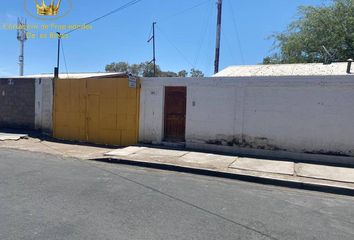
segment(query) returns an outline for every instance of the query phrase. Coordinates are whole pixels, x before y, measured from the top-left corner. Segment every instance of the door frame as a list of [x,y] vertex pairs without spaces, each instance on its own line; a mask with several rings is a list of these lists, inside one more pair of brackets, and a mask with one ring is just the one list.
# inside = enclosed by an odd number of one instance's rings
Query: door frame
[[163,105],[163,120],[162,118],[163,126],[162,130],[163,132],[163,141],[168,142],[174,142],[172,141],[166,137],[166,120],[167,122],[166,115],[166,108],[167,110],[166,99],[167,95],[166,93],[168,88],[178,88],[182,89],[183,87],[185,94],[185,107],[184,124],[184,128],[183,139],[180,140],[175,142],[185,142],[186,140],[186,127],[187,123],[186,119],[187,115],[187,95],[188,91],[187,90],[187,86],[164,86]]

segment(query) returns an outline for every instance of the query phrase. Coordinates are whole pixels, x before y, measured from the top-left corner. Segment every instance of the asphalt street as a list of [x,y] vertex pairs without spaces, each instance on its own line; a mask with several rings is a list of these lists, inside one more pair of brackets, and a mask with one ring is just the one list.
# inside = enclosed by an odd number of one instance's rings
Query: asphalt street
[[58,239],[148,239],[155,240],[184,239],[188,240],[195,239],[205,240],[212,239],[307,239],[350,240],[354,239],[354,197],[350,197],[262,185],[217,178],[119,165],[65,158],[45,154],[3,149],[0,148],[0,239],[41,239],[45,240]]

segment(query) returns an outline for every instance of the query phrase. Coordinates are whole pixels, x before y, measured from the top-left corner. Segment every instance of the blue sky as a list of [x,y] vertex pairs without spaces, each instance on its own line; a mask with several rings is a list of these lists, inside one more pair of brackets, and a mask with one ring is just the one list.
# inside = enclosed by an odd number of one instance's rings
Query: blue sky
[[[194,67],[200,69],[208,76],[213,74],[214,51],[215,45],[216,0],[144,0],[136,5],[93,24],[93,29],[86,31],[79,30],[71,34],[68,39],[63,40],[64,51],[69,72],[94,72],[103,71],[106,64],[116,61],[126,61],[130,63],[138,63],[152,60],[152,46],[147,43],[153,20],[157,22],[156,38],[157,44],[157,62],[163,70],[178,71],[184,69],[188,70]],[[272,34],[284,30],[287,25],[297,17],[297,8],[301,5],[319,5],[328,4],[331,0],[224,0],[221,57],[221,69],[231,65],[245,65],[262,63],[262,58],[270,54],[273,40],[267,38]],[[26,17],[28,24],[35,25],[50,24],[65,25],[85,23],[129,1],[130,0],[103,0],[99,1],[87,0],[71,0],[72,8],[68,15],[60,19],[43,21],[31,16],[26,12],[34,10],[34,0],[0,1],[0,26],[4,24],[15,24],[17,17]],[[57,40],[36,38],[27,41],[25,47],[25,74],[50,73],[56,64]],[[16,31],[5,30],[0,27],[0,76],[13,75],[18,75],[18,65],[19,43],[16,39]],[[62,11],[67,12],[69,0],[63,0]],[[45,31],[33,31],[33,33],[43,33],[56,32],[52,29]],[[61,71],[65,71],[64,61],[61,61]],[[24,7],[27,1],[28,11]]]

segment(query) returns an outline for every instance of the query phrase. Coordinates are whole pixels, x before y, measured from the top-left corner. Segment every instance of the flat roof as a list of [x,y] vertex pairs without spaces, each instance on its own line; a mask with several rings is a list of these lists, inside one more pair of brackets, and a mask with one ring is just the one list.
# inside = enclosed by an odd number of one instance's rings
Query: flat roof
[[[237,66],[230,66],[216,74],[212,77],[249,77],[256,76],[254,77],[279,76],[328,76],[347,75],[351,75],[347,73],[347,62],[341,62],[339,63],[325,64],[319,63],[297,64],[281,64],[259,65]],[[352,76],[354,73],[354,63],[352,66]]]

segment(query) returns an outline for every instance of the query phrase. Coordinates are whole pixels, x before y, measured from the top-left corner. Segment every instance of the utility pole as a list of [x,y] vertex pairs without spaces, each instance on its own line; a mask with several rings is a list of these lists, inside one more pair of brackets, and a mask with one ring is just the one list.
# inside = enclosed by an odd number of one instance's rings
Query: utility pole
[[215,59],[215,65],[214,72],[215,74],[219,72],[220,53],[220,49],[221,33],[222,14],[222,0],[218,0],[217,5],[217,23],[216,38],[216,42]]
[[24,44],[27,39],[27,26],[26,19],[22,19],[18,18],[17,31],[17,38],[20,43],[20,47],[19,64],[19,75],[22,76],[24,75]]
[[58,38],[58,42],[57,57],[57,67],[54,68],[54,78],[59,78],[60,61],[60,53],[61,39],[62,35],[59,33],[61,32],[57,32]]
[[156,22],[153,22],[152,27],[152,34],[153,34],[151,38],[148,41],[148,43],[150,43],[152,39],[153,43],[153,58],[151,62],[149,63],[153,62],[154,66],[154,77],[156,77],[156,48],[155,33],[155,28]]

